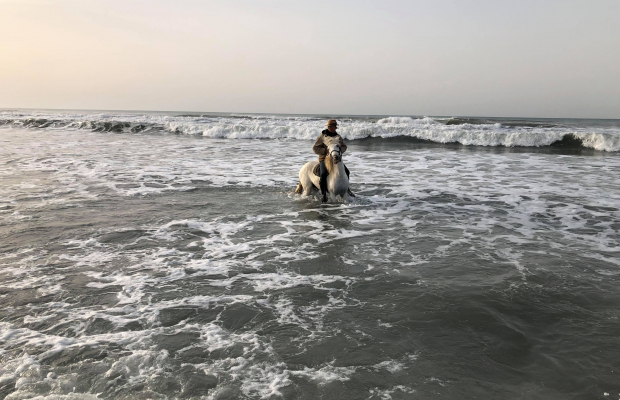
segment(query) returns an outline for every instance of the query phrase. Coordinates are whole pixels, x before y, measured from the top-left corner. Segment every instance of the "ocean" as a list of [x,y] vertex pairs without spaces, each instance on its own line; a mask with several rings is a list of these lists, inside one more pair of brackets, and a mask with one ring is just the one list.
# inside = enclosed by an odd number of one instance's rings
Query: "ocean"
[[[472,399],[620,399],[620,120],[586,120],[405,116],[266,115],[248,114],[0,110],[0,398],[11,399]],[[317,196],[304,198],[294,193],[301,165],[316,158],[311,149],[327,118],[337,118],[348,149],[342,159],[350,170],[354,201],[322,204]]]

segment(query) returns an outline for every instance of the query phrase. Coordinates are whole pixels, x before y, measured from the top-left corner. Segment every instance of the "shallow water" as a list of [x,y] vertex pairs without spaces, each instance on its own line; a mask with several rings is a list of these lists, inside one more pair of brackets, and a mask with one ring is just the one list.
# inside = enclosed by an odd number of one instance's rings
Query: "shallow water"
[[66,130],[0,129],[0,297],[0,397],[8,398],[213,398],[358,399],[461,398],[620,398],[618,349],[620,333],[620,194],[618,153],[587,150],[479,148],[370,139],[350,142],[344,161],[351,170],[355,203],[321,205],[317,199],[294,196],[297,169],[312,157],[310,141],[210,139],[164,134],[121,134]]

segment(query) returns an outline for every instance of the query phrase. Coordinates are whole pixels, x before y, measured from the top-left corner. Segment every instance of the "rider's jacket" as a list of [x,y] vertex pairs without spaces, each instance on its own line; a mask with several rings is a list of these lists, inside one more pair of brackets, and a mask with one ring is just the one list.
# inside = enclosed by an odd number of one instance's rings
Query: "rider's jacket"
[[337,133],[333,133],[326,129],[325,129],[317,139],[313,147],[313,151],[319,156],[319,161],[323,161],[327,154],[327,146],[325,142],[326,139],[329,138],[330,142],[337,140],[340,147],[342,154],[346,151],[347,147],[344,143],[343,138],[339,135]]

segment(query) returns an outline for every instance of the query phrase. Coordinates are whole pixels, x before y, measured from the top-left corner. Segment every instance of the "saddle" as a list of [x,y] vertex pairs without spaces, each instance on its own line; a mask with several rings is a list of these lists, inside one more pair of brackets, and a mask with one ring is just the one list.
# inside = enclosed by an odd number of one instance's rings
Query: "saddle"
[[313,174],[317,176],[318,177],[320,177],[320,163],[316,165],[313,169]]

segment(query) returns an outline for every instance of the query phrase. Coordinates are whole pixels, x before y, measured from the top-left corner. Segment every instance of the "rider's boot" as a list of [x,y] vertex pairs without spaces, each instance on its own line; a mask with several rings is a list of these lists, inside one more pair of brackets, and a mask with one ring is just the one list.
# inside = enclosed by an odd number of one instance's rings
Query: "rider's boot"
[[320,182],[320,188],[322,196],[322,203],[326,203],[327,201],[327,184],[326,179],[321,179]]

